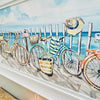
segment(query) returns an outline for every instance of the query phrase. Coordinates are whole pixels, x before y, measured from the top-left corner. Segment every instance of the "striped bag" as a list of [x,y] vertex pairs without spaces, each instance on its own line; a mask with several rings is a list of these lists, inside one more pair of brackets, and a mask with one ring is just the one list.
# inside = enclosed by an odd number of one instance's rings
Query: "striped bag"
[[[55,55],[57,52],[59,48],[60,40],[55,38],[56,37],[52,37],[50,41],[50,47],[49,51],[50,49],[49,53],[53,55]],[[58,53],[58,55],[59,55],[59,54]]]

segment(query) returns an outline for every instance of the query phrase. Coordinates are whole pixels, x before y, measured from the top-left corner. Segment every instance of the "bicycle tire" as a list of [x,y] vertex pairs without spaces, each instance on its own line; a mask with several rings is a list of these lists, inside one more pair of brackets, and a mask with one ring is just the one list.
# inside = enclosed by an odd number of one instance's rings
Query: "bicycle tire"
[[4,41],[2,41],[0,45],[1,49],[1,51],[0,52],[2,57],[6,59],[9,57],[9,53],[5,52],[5,50],[8,51],[10,51],[10,47],[9,44]]
[[[84,67],[83,67],[84,69],[83,69],[83,74],[87,82],[92,86],[97,89],[100,90],[100,61],[96,58],[96,56],[94,55],[89,58],[89,59],[85,62]],[[90,74],[92,75],[92,77],[90,77]],[[98,64],[99,64],[99,67]],[[99,80],[97,81],[97,80]],[[91,72],[91,73],[90,73]],[[95,79],[95,80],[94,80]],[[98,84],[99,83],[99,84]]]
[[[40,68],[39,65],[40,67],[39,62],[39,56],[42,52],[43,50],[44,52],[44,48],[41,46],[37,45],[33,47],[30,52],[30,57],[29,57],[31,62],[34,67],[40,70]],[[42,56],[43,56],[43,55],[42,54]]]
[[75,76],[79,76],[81,73],[81,69],[80,65],[81,63],[81,59],[80,58],[76,52],[70,49],[69,50],[65,49],[62,53],[61,58],[62,56],[62,61],[64,69],[70,74]]
[[19,64],[22,65],[26,65],[28,62],[28,52],[23,46],[18,44],[18,45],[15,50],[15,57]]

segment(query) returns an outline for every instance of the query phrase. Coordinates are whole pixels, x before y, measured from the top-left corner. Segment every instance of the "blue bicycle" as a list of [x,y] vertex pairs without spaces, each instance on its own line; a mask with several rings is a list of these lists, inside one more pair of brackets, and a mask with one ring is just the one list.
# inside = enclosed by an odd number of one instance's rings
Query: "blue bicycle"
[[[45,69],[41,68],[42,67],[44,66],[40,66],[40,63],[44,64],[42,63],[44,62],[39,61],[40,59],[51,58],[52,58],[52,59],[49,59],[51,62],[53,58],[54,63],[57,59],[58,56],[60,64],[61,65],[63,65],[64,69],[69,73],[76,76],[80,75],[81,71],[80,65],[81,61],[81,60],[77,53],[74,51],[65,46],[63,42],[62,41],[64,37],[56,39],[57,38],[53,37],[50,36],[46,38],[40,38],[40,41],[44,41],[50,38],[51,38],[49,47],[48,49],[47,45],[43,45],[42,43],[38,43],[38,39],[35,39],[36,36],[33,36],[34,39],[30,39],[30,40],[34,40],[34,42],[31,41],[32,47],[31,45],[30,53],[30,57],[29,57],[31,62],[33,66],[47,74],[51,74],[51,76],[53,72],[50,70],[46,70],[47,67],[48,69],[48,66],[45,66]],[[46,64],[48,64],[48,62],[43,63]],[[52,67],[50,66],[49,66],[50,69]]]

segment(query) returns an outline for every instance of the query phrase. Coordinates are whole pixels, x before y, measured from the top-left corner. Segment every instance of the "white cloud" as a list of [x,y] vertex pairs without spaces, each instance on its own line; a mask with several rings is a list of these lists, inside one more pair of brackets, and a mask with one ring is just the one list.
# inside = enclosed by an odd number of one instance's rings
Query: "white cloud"
[[20,10],[22,13],[26,13],[27,14],[31,17],[36,16],[40,16],[46,14],[50,9],[50,5],[53,5],[54,3],[53,4],[54,0],[42,0],[44,1],[40,0],[31,0],[25,3],[20,5]]
[[[96,20],[100,20],[99,14],[100,8],[100,1],[98,0],[65,0],[67,1],[61,4],[63,5],[57,5],[59,6],[55,5],[55,4],[54,0],[29,0],[29,1],[24,3],[17,6],[15,6],[11,7],[11,12],[8,17],[4,17],[0,18],[0,23],[8,23],[25,24],[45,24],[60,23],[64,23],[66,19],[67,18],[79,16],[83,18],[86,22],[86,23],[89,22],[94,22],[96,26],[96,22],[97,23],[99,22]],[[23,13],[27,14],[30,18],[26,20],[19,21],[18,18],[18,17],[21,18],[21,14]],[[35,16],[37,17],[35,20]]]
[[35,16],[39,16],[39,19],[37,19],[39,23],[42,22],[47,23],[47,22],[49,23],[53,21],[55,22],[59,21],[60,22],[66,18],[68,18],[78,16],[87,16],[92,15],[97,13],[94,13],[100,11],[98,10],[100,7],[99,0],[67,0],[69,1],[63,4],[64,5],[56,6],[54,8],[54,0],[32,0],[30,1],[20,5],[20,9],[22,13],[27,13],[25,14],[29,15],[30,18]]
[[5,17],[7,16],[2,16],[0,19],[0,24],[4,24],[13,23],[17,21],[16,18],[12,12],[8,15],[10,16]]

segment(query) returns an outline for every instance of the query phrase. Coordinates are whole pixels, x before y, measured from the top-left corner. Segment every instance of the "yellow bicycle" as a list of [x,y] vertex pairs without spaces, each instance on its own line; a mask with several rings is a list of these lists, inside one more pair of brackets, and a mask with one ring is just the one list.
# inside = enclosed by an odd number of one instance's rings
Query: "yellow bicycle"
[[[8,59],[9,55],[12,55],[10,56],[15,57],[19,64],[24,65],[26,65],[28,62],[28,53],[26,49],[20,44],[19,44],[17,40],[18,38],[17,38],[11,46],[10,48],[10,45],[6,42],[9,40],[4,39],[4,36],[2,35],[0,35],[0,50],[1,54],[4,58]],[[19,38],[19,42],[20,42],[20,36]]]

